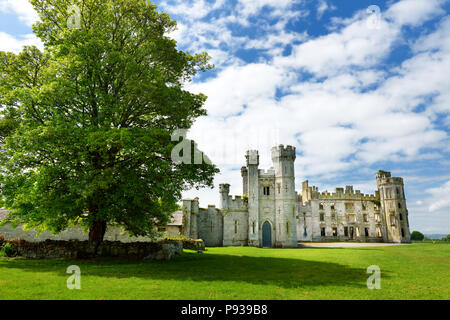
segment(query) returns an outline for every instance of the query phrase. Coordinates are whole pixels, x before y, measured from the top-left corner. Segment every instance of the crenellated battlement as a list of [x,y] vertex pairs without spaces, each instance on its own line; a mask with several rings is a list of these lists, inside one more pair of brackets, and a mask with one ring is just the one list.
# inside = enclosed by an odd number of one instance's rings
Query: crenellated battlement
[[327,191],[323,191],[322,193],[318,193],[313,195],[313,199],[326,200],[366,200],[368,201],[379,200],[379,196],[375,193],[376,194],[364,194],[359,192],[361,191],[357,190],[353,193],[330,193]]
[[230,195],[227,200],[227,207],[228,211],[238,211],[247,210],[248,208],[248,203],[247,198],[244,198],[238,195],[234,196],[234,198]]
[[271,176],[269,177],[275,176],[275,170],[272,168],[268,169],[260,169],[258,170],[259,174],[259,176]]
[[292,146],[288,145],[285,148],[283,144],[278,146],[272,148],[272,158],[275,163],[275,159],[282,159],[295,160],[296,156],[296,148]]
[[305,203],[310,200],[365,200],[370,201],[379,200],[379,194],[376,190],[374,194],[364,194],[359,190],[354,190],[352,186],[346,186],[345,189],[341,187],[335,188],[334,192],[331,193],[326,190],[321,192],[320,193],[317,186],[308,186],[308,181],[304,181],[302,184],[303,189],[302,194],[302,199]]
[[246,161],[247,167],[250,165],[259,165],[259,154],[258,150],[248,150],[246,153]]

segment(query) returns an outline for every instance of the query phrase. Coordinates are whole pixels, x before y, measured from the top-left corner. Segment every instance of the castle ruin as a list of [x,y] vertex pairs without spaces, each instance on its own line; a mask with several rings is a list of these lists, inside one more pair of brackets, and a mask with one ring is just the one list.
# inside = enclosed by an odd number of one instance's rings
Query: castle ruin
[[198,199],[183,201],[183,234],[189,237],[203,239],[207,246],[244,246],[267,247],[297,247],[298,241],[311,241],[315,242],[338,241],[410,243],[410,234],[403,179],[391,176],[390,172],[378,170],[376,177],[378,190],[373,194],[364,194],[350,186],[335,189],[333,193],[319,191],[317,187],[309,185],[308,181],[303,181],[301,195],[295,191],[295,175],[294,164],[296,157],[296,147],[280,145],[272,149],[273,167],[268,170],[259,169],[259,151],[251,150],[246,153],[246,165],[241,170],[243,190],[243,196],[229,196],[230,184],[221,184],[219,188],[220,196],[220,209],[210,205],[207,209],[199,208]]

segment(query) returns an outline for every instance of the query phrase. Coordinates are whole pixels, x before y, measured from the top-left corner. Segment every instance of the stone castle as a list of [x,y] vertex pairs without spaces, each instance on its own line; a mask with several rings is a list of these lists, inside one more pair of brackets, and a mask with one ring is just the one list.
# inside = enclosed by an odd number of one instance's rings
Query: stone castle
[[220,194],[220,209],[210,205],[207,209],[199,208],[198,199],[183,201],[183,234],[189,237],[204,239],[206,246],[244,246],[267,247],[297,247],[298,241],[344,241],[410,243],[410,235],[403,179],[391,176],[390,172],[378,170],[376,177],[378,190],[373,194],[364,194],[350,186],[335,189],[334,193],[320,192],[316,186],[309,186],[308,181],[303,181],[301,195],[295,191],[295,177],[294,164],[296,157],[296,147],[281,145],[272,149],[273,167],[268,170],[259,169],[259,158],[258,151],[253,150],[246,152],[246,165],[241,169],[243,189],[243,196],[229,196],[229,184],[221,184],[219,188]]

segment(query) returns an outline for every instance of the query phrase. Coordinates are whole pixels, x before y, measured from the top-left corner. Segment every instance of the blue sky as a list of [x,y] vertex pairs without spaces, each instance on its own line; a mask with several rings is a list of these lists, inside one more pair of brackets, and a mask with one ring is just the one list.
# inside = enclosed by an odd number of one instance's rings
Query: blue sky
[[[180,49],[195,52],[208,51],[216,69],[200,75],[185,87],[194,92],[202,92],[209,97],[206,106],[209,114],[196,122],[189,134],[223,171],[215,179],[215,184],[229,182],[233,194],[241,194],[240,168],[244,163],[244,154],[247,149],[260,150],[261,168],[271,167],[270,148],[278,144],[291,144],[297,148],[296,181],[298,192],[303,180],[307,179],[321,191],[351,185],[365,193],[373,193],[376,187],[374,173],[380,169],[391,171],[393,175],[404,177],[411,229],[429,233],[450,233],[450,1],[434,0],[366,1],[292,0],[161,0],[153,2],[178,22],[178,30],[167,36],[177,40]],[[0,50],[19,51],[24,44],[41,44],[31,33],[31,26],[37,17],[25,0],[0,0]],[[218,189],[186,192],[185,197],[199,197],[201,205],[218,204]]]

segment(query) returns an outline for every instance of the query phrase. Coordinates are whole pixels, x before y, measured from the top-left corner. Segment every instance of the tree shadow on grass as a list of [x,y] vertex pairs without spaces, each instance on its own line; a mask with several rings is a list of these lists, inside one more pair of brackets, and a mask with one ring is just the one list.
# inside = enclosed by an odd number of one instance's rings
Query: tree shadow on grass
[[[57,276],[67,277],[66,269],[70,265],[80,265],[82,275],[122,279],[131,277],[144,279],[186,281],[204,281],[208,282],[223,281],[241,282],[258,285],[274,285],[285,288],[298,288],[306,286],[338,286],[358,288],[366,287],[366,281],[369,276],[364,268],[354,268],[337,263],[313,261],[295,258],[259,257],[242,255],[204,254],[185,252],[170,261],[137,261],[110,259],[94,260],[32,260],[18,259],[7,261],[0,260],[0,268],[18,269],[29,272],[37,272],[53,273]],[[389,277],[384,269],[383,278]]]

